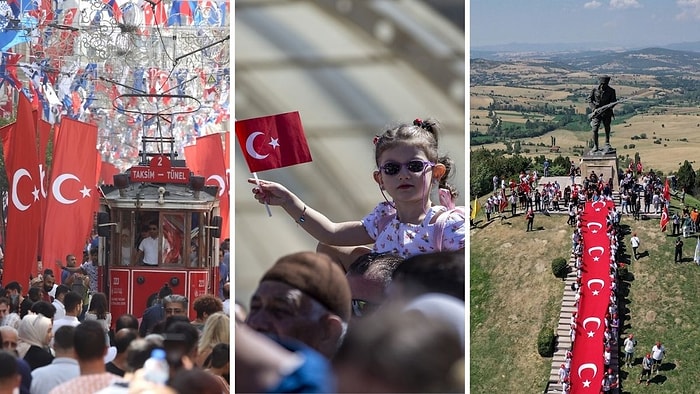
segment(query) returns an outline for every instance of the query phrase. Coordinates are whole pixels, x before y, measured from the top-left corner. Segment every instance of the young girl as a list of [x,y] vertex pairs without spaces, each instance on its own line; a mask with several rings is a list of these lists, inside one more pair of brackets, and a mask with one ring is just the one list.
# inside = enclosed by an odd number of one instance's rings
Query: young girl
[[89,307],[85,315],[85,320],[96,320],[101,324],[105,332],[108,345],[109,343],[109,332],[111,325],[111,321],[112,317],[110,312],[108,310],[108,302],[105,294],[99,292],[94,294],[93,294],[90,300]]
[[[453,163],[448,156],[438,156],[438,123],[432,119],[424,121],[417,119],[410,125],[404,124],[388,130],[374,139],[377,170],[373,172],[374,179],[386,201],[380,202],[363,220],[337,223],[309,207],[293,193],[280,184],[262,180],[253,190],[255,198],[261,203],[281,206],[306,231],[320,242],[318,250],[336,256],[346,268],[359,255],[369,252],[368,248],[359,246],[374,243],[373,252],[390,252],[404,257],[443,250],[458,250],[464,248],[465,232],[465,220],[464,209],[453,209],[456,193],[446,181]],[[434,186],[439,186],[442,205],[433,205],[429,195]],[[256,179],[249,179],[249,183],[256,183]]]

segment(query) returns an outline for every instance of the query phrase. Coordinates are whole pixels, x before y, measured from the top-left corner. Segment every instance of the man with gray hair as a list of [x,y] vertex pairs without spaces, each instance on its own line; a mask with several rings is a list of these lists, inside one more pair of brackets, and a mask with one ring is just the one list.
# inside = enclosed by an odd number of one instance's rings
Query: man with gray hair
[[184,296],[176,294],[172,294],[163,298],[163,306],[165,314],[166,319],[171,316],[183,316],[187,317],[189,313],[188,299]]
[[351,313],[351,298],[350,289],[342,268],[334,262],[327,255],[313,252],[300,252],[281,257],[263,276],[251,299],[250,310],[246,322],[252,329],[279,339],[283,345],[286,339],[296,340],[314,349],[329,359],[334,355],[344,336]]

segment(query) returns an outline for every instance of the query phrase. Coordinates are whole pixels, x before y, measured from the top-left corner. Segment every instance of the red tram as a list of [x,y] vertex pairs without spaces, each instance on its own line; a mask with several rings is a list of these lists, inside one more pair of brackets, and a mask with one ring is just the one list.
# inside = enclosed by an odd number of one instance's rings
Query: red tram
[[[177,161],[173,152],[174,139],[166,137],[153,138],[142,137],[144,147],[139,165],[132,167],[125,173],[114,175],[114,185],[101,186],[102,193],[98,223],[102,272],[100,287],[108,295],[111,313],[116,317],[127,312],[141,318],[145,309],[152,303],[160,289],[166,285],[172,287],[173,293],[186,296],[190,302],[190,318],[195,318],[191,302],[201,294],[218,294],[219,248],[219,238],[221,231],[221,219],[219,212],[218,187],[206,186],[204,177],[192,175],[182,159]],[[170,153],[145,153],[148,143],[170,146]],[[154,248],[144,254],[139,252],[139,246],[146,237]]]

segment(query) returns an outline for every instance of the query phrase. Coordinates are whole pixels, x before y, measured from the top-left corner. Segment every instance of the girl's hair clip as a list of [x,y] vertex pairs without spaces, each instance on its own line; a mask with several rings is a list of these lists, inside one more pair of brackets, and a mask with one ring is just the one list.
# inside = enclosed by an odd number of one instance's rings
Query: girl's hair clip
[[413,122],[413,125],[423,128],[424,125],[422,120],[420,118],[416,118]]
[[373,139],[373,143],[375,146],[378,142],[380,138],[380,137],[375,135]]

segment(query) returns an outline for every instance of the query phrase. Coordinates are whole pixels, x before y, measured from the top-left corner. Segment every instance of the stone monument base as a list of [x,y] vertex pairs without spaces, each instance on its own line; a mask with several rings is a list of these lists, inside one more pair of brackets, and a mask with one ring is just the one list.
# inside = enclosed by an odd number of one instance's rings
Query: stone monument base
[[595,173],[599,178],[602,173],[604,182],[607,182],[612,177],[613,190],[619,190],[618,163],[618,158],[616,152],[605,154],[601,154],[597,152],[594,154],[586,153],[582,158],[580,166],[582,179],[589,176],[591,172]]

